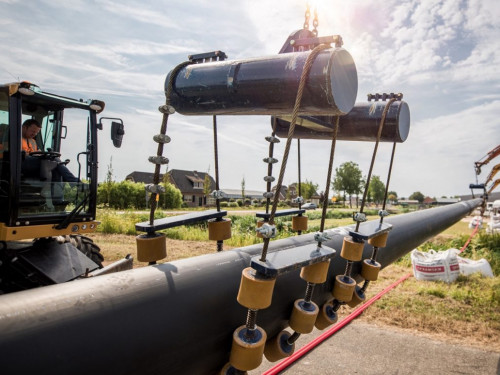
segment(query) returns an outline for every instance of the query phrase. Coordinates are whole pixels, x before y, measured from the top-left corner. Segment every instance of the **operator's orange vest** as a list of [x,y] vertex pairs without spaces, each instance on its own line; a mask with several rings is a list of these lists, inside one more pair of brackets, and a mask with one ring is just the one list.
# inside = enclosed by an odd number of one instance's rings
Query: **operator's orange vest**
[[26,151],[28,153],[35,152],[33,151],[38,151],[38,148],[36,144],[35,140],[32,139],[22,138],[22,150]]

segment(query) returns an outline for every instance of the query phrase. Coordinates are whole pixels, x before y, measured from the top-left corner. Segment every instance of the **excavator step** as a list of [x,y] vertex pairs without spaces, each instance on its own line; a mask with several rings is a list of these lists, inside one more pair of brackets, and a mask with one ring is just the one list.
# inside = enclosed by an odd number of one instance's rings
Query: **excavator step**
[[[297,214],[301,215],[306,212],[305,211],[304,209],[284,209],[286,210],[282,210],[276,211],[276,212],[274,216],[277,217],[284,216],[288,216]],[[271,215],[270,213],[262,212],[257,212],[255,216],[259,218],[263,218],[267,221],[270,217]]]
[[164,229],[190,224],[202,221],[206,221],[212,219],[218,219],[223,217],[227,215],[227,211],[207,210],[205,211],[195,212],[187,214],[175,216],[154,220],[154,223],[151,225],[149,221],[135,224],[136,230],[144,232],[151,233]]
[[267,254],[266,261],[261,261],[260,256],[256,256],[251,259],[251,267],[261,274],[270,277],[274,277],[303,267],[309,265],[317,263],[333,258],[336,254],[336,250],[325,246],[319,247],[315,243],[278,251]]

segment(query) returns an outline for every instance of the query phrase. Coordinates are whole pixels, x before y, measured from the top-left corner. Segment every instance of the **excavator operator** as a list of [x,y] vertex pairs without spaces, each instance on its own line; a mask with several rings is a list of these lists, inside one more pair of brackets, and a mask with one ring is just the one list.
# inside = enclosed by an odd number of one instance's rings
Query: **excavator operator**
[[[39,151],[35,138],[41,129],[41,124],[35,119],[27,119],[22,125],[22,149],[27,154],[22,164],[22,174],[26,177],[47,179],[48,175],[43,173],[42,168],[41,158],[32,156],[30,156],[31,153]],[[59,158],[55,158],[56,163],[50,169],[52,173],[51,180],[55,182],[62,181],[72,184],[80,182],[79,181]]]

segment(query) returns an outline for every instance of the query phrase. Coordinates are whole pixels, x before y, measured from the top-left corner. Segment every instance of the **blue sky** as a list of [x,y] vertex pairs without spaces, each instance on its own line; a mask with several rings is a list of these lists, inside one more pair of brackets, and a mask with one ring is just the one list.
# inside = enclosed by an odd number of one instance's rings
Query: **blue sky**
[[[223,49],[231,60],[276,54],[290,33],[303,26],[306,0],[268,2],[263,0],[219,1],[186,0],[138,2],[125,0],[0,0],[0,38],[3,44],[0,56],[0,81],[29,80],[47,91],[78,98],[96,98],[106,101],[106,116],[121,117],[127,127],[122,149],[114,149],[107,141],[100,144],[100,179],[104,178],[111,157],[115,179],[120,180],[133,171],[154,171],[147,158],[157,152],[152,136],[160,131],[161,116],[156,108],[164,102],[163,86],[167,73],[191,54]],[[472,164],[500,143],[500,127],[498,117],[500,110],[500,3],[495,0],[431,0],[341,1],[317,1],[320,35],[342,34],[345,48],[353,55],[358,71],[358,101],[365,100],[367,92],[402,92],[411,110],[411,129],[407,141],[397,146],[391,189],[406,197],[415,191],[436,197],[467,193],[469,183],[476,181]],[[239,189],[244,176],[247,190],[265,190],[266,167],[261,161],[267,154],[267,143],[263,138],[270,133],[269,116],[218,116],[221,187]],[[211,117],[175,115],[169,119],[168,132],[172,139],[164,153],[170,160],[170,168],[214,172]],[[319,191],[324,189],[329,151],[329,142],[304,140],[302,144],[302,178],[320,184]],[[346,161],[356,161],[366,176],[374,144],[357,142],[338,142],[334,168]],[[385,180],[392,145],[382,143],[373,173]],[[296,182],[296,153],[293,148],[284,183]],[[500,157],[484,168],[479,180],[485,179],[492,166],[500,163]],[[285,145],[283,141],[276,152],[279,159]]]

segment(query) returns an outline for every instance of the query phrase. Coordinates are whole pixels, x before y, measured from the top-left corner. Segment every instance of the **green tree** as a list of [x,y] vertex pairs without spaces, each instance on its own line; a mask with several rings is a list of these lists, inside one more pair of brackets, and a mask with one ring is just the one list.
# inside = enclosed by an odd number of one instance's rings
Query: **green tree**
[[163,178],[163,185],[166,191],[160,195],[160,205],[164,208],[169,209],[180,208],[182,204],[182,195],[181,191],[170,182],[170,176],[168,171]]
[[241,183],[241,187],[242,201],[246,200],[245,199],[245,179],[243,176]]
[[417,191],[410,195],[409,198],[411,200],[416,200],[420,203],[422,203],[425,198],[425,196],[419,191]]
[[394,202],[396,202],[398,200],[398,196],[397,192],[393,191],[389,191],[388,194],[388,200]]
[[332,189],[337,192],[343,192],[344,202],[347,194],[349,197],[350,206],[352,209],[351,196],[354,194],[358,194],[361,192],[363,184],[362,173],[357,163],[350,161],[344,163],[334,171],[336,174],[332,183]]
[[369,188],[369,193],[375,203],[378,204],[383,201],[385,193],[385,186],[383,182],[381,181],[379,176],[373,175],[370,181]]
[[302,197],[306,200],[311,199],[311,197],[317,193],[318,184],[315,184],[311,181],[306,180],[305,182],[301,182],[301,191]]

